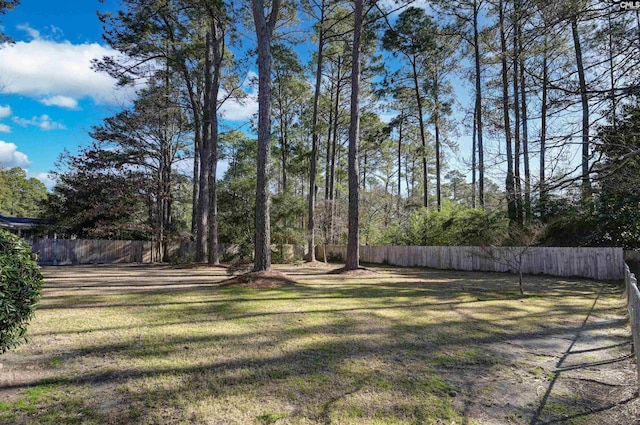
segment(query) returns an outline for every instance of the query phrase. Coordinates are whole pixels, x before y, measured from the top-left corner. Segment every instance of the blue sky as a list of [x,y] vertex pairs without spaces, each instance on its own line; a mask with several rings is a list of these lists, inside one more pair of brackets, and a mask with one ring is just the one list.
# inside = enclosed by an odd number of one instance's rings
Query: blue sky
[[[97,73],[91,69],[91,59],[117,54],[101,40],[102,26],[96,14],[97,10],[118,11],[118,0],[106,0],[103,4],[97,0],[65,0],[56,2],[40,0],[24,0],[22,4],[2,18],[3,31],[15,40],[14,45],[4,45],[0,51],[0,167],[7,168],[18,166],[27,170],[28,176],[40,178],[50,189],[53,183],[46,174],[55,169],[56,161],[65,148],[73,152],[80,146],[90,143],[89,130],[130,102],[134,94],[132,89],[116,89],[113,80],[105,74]],[[241,120],[248,119],[257,108],[252,98],[244,105],[229,103],[224,111],[227,117]]]
[[2,24],[5,33],[14,38],[16,44],[3,46],[0,50],[0,81],[2,89],[0,93],[0,166],[5,167],[19,166],[27,170],[30,177],[38,177],[50,186],[46,174],[54,168],[54,163],[65,147],[73,151],[80,145],[89,141],[88,130],[116,111],[130,97],[130,93],[114,90],[113,79],[91,71],[91,59],[114,53],[101,42],[101,25],[96,14],[97,9],[113,10],[114,0],[101,3],[95,0],[70,0],[55,2],[39,0],[24,0],[20,6],[3,17]]
[[[120,3],[116,0],[64,0],[56,2],[41,0],[23,0],[21,5],[1,18],[4,32],[15,40],[15,44],[3,46],[0,51],[0,167],[6,168],[18,166],[27,170],[28,176],[40,178],[50,189],[54,184],[46,175],[55,168],[55,162],[65,148],[74,153],[79,146],[90,144],[88,132],[91,128],[129,103],[134,94],[132,89],[119,90],[114,87],[114,80],[105,74],[97,73],[91,69],[91,59],[117,54],[103,43],[101,36],[103,29],[95,11],[117,11]],[[234,127],[248,120],[258,109],[254,96],[250,96],[243,105],[232,102],[224,105],[224,116]]]

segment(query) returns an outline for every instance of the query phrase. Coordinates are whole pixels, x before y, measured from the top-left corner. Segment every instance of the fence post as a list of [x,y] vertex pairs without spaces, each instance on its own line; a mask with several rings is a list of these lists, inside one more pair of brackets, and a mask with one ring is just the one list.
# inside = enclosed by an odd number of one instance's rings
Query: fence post
[[633,335],[634,346],[633,349],[633,353],[636,357],[636,366],[638,385],[638,393],[640,394],[640,323],[640,292],[638,289],[637,281],[634,275],[631,275],[631,285],[633,289],[634,294],[633,301],[634,305],[633,309],[634,317],[634,322],[631,328],[631,332]]
[[630,293],[631,288],[630,285],[630,278],[631,274],[629,266],[625,263],[624,266],[624,274],[625,288],[627,308],[629,306],[631,294]]
[[638,391],[640,392],[640,319],[640,291],[637,286],[637,280],[634,274],[630,270],[627,264],[625,264],[624,273],[625,271],[625,288],[627,292],[627,309],[629,314],[632,336],[632,351],[635,357],[637,376]]

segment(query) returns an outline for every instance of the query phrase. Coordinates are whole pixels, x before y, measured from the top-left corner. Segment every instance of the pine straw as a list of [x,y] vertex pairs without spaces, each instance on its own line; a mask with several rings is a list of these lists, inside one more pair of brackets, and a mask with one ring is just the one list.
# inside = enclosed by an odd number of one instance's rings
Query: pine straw
[[361,275],[359,276],[373,275],[377,274],[376,272],[364,267],[360,267],[356,269],[348,270],[347,271],[346,267],[342,267],[328,272],[328,274],[352,275]]
[[327,267],[329,264],[322,261],[315,260],[313,261],[305,261],[303,264],[304,267],[308,267],[317,268]]
[[171,266],[171,268],[176,269],[227,269],[229,266],[221,264],[214,265],[206,263],[180,263]]
[[221,287],[227,287],[260,288],[276,288],[296,285],[297,282],[281,272],[270,270],[269,271],[249,272],[223,281],[218,285]]

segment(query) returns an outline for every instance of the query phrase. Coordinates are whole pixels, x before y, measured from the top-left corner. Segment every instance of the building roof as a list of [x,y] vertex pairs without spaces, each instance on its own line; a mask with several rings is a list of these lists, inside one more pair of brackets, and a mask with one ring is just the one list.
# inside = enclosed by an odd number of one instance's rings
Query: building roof
[[34,227],[53,224],[52,221],[43,219],[36,218],[14,217],[9,217],[0,215],[0,228],[17,229],[29,229]]

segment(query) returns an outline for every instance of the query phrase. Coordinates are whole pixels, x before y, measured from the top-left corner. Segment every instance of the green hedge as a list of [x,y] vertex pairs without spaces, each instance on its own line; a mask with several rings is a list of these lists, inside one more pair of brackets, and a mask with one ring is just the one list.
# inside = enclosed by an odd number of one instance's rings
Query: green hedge
[[21,238],[6,231],[0,229],[0,354],[1,354],[23,342],[26,328],[33,315],[39,299],[43,281],[39,267],[32,257],[31,246]]

